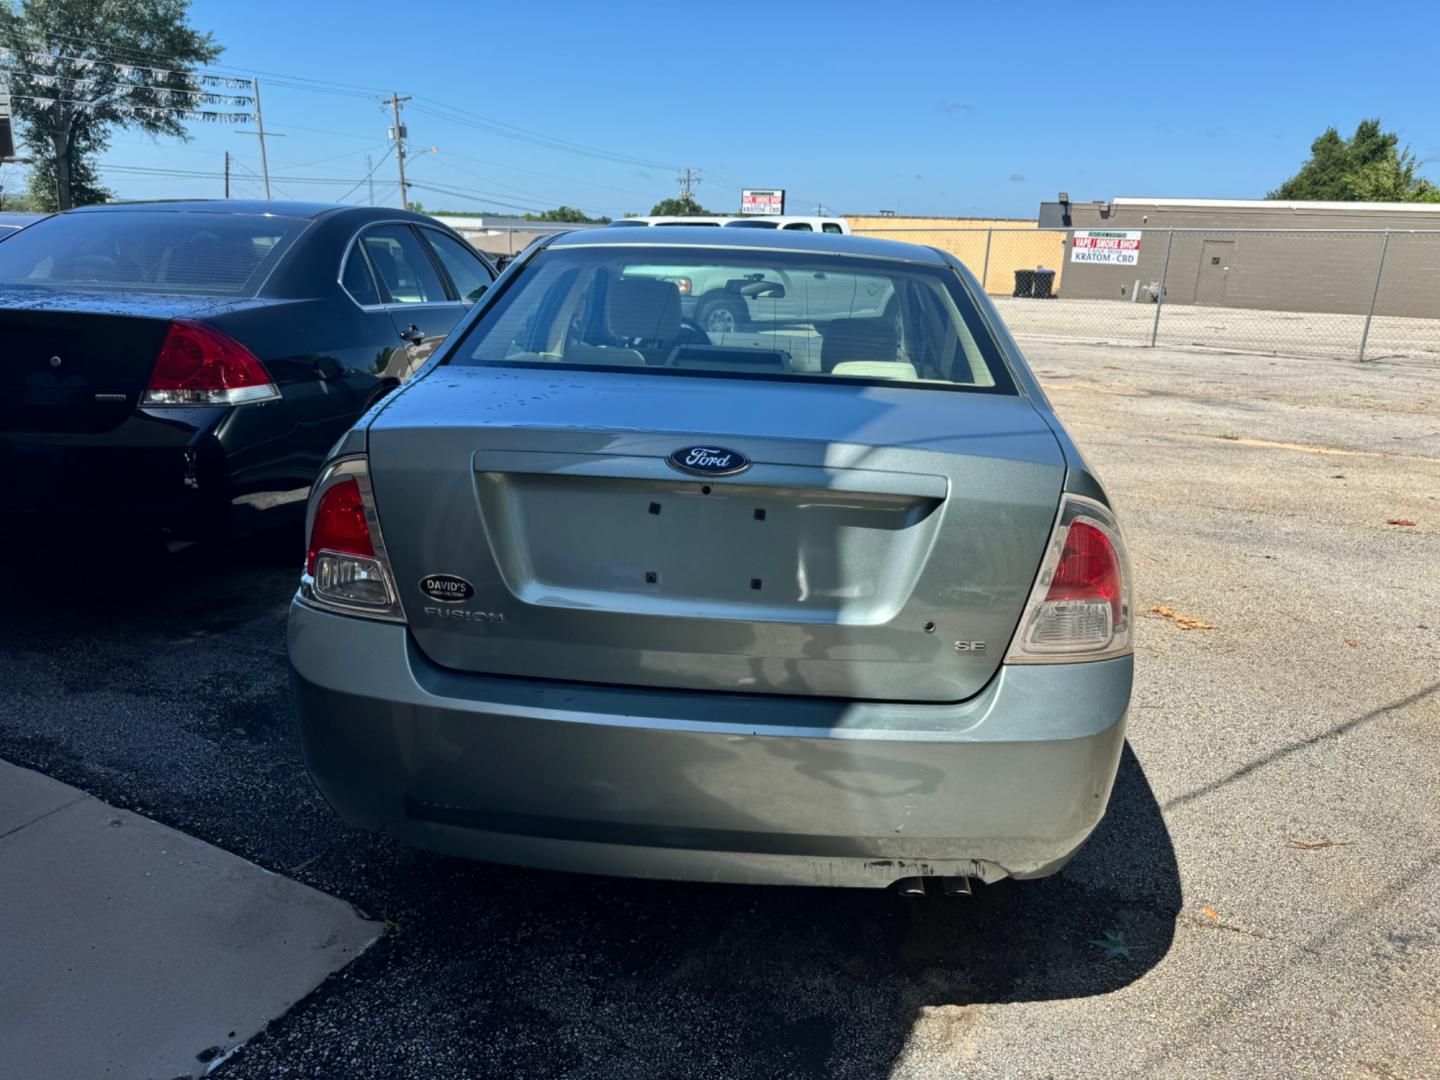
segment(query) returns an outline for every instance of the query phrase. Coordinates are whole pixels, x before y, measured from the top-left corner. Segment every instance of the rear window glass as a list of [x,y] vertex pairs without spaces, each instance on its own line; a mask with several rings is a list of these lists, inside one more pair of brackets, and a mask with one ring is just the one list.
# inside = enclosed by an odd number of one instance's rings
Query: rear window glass
[[60,215],[40,222],[8,238],[0,248],[0,283],[75,288],[99,288],[212,295],[245,295],[253,292],[280,254],[307,223],[301,219],[238,214],[118,210]]
[[695,248],[618,246],[550,249],[540,253],[469,332],[449,361],[456,364],[503,366],[554,365],[678,375],[840,380],[1001,393],[1015,393],[997,346],[955,273],[947,267],[814,253]]

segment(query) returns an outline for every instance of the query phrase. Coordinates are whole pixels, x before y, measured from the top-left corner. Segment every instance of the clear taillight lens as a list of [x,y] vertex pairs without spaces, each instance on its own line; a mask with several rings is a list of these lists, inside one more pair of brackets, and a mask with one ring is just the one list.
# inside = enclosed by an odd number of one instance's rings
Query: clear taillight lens
[[399,621],[404,621],[375,511],[365,458],[343,458],[328,465],[312,491],[307,517],[307,554],[301,586],[301,597],[314,606],[352,614]]
[[1093,660],[1128,653],[1132,647],[1129,568],[1123,538],[1113,514],[1105,505],[1081,496],[1065,495],[1035,584],[1006,657],[1006,663],[1031,663]]

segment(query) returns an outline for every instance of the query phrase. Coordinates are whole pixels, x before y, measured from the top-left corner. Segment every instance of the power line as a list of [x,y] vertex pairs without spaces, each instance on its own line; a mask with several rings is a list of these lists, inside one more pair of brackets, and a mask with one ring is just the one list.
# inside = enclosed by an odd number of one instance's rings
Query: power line
[[338,202],[344,202],[352,193],[371,180],[377,170],[385,161],[393,150],[393,147],[388,147],[384,155],[370,169],[365,176],[358,181],[343,195],[336,200]]
[[413,107],[418,111],[463,126],[550,149],[618,163],[657,169],[678,169],[676,165],[620,154],[535,133],[447,106],[442,110],[418,104]]
[[[456,165],[446,160],[446,155],[442,154],[425,160],[432,160],[439,165],[482,181],[496,188],[524,196],[540,198],[540,193],[508,185],[494,179]],[[624,210],[614,207],[591,204],[577,205],[577,209],[615,213],[624,213]],[[543,201],[552,201],[558,203],[563,201],[546,197]]]

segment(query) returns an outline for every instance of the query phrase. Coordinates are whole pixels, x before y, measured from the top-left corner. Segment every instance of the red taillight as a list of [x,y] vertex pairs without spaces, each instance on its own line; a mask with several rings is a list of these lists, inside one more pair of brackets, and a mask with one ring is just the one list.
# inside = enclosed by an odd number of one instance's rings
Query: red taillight
[[177,319],[171,323],[159,353],[143,402],[151,405],[234,404],[271,399],[280,396],[262,363],[249,350],[229,336],[205,324]]
[[1068,493],[1062,497],[1059,515],[1053,528],[1035,582],[1006,656],[1006,663],[1050,663],[1118,656],[1130,651],[1132,637],[1129,574],[1123,538],[1111,509],[1100,502]]
[[300,599],[313,606],[347,614],[400,622],[405,621],[375,511],[365,458],[347,457],[330,462],[317,480],[311,495],[305,571],[301,579]]
[[307,573],[313,576],[316,572],[317,556],[322,549],[339,553],[370,558],[374,556],[374,548],[366,521],[360,490],[356,479],[348,478],[336,482],[325,491],[316,507],[307,553]]
[[1046,601],[1071,601],[1103,599],[1110,604],[1114,625],[1119,626],[1123,617],[1121,601],[1122,583],[1118,557],[1110,540],[1100,529],[1084,521],[1074,521],[1069,526],[1058,564],[1046,596]]

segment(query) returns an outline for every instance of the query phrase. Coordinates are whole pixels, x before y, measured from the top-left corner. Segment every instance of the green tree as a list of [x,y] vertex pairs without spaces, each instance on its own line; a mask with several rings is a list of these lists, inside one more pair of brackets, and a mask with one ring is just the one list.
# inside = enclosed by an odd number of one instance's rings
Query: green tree
[[649,213],[653,216],[711,216],[712,212],[702,207],[692,198],[668,198],[656,204]]
[[579,209],[563,205],[556,208],[543,211],[538,214],[527,213],[523,215],[524,220],[544,222],[588,224],[607,224],[612,220],[608,217],[592,218]]
[[111,127],[133,127],[151,134],[186,138],[186,130],[176,110],[204,108],[202,83],[194,74],[195,65],[212,63],[223,51],[210,36],[188,26],[189,0],[0,0],[0,47],[7,49],[12,113],[36,161],[31,178],[31,197],[45,209],[59,209],[109,198],[99,179],[94,159],[107,148]]
[[1353,136],[1344,139],[1333,126],[1312,142],[1311,156],[1294,176],[1267,195],[1270,199],[1349,201],[1440,201],[1440,188],[1416,174],[1419,164],[1408,146],[1401,149],[1397,133],[1382,131],[1380,119],[1366,119],[1358,125]]

